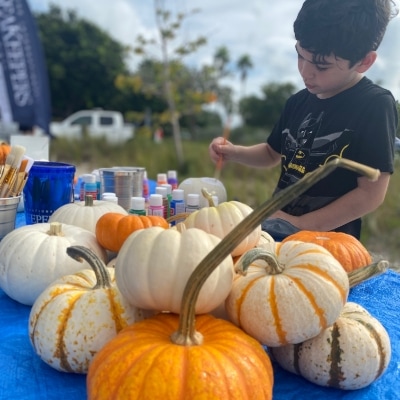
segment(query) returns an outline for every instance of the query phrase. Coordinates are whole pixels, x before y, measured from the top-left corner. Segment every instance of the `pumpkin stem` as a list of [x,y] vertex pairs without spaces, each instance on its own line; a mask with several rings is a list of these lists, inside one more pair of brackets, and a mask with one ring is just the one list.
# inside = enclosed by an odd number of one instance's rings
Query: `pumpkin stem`
[[236,228],[230,231],[200,263],[192,273],[184,289],[183,298],[180,313],[178,331],[170,338],[174,343],[178,340],[183,343],[195,342],[195,305],[201,288],[207,279],[217,267],[235,248],[238,244],[248,236],[263,220],[282,208],[294,199],[314,185],[319,180],[327,176],[338,167],[345,168],[367,177],[372,180],[376,180],[380,176],[380,171],[356,162],[342,158],[335,158],[324,165],[305,175],[302,179],[290,186],[280,191],[256,208],[236,226]]
[[64,236],[64,234],[62,230],[62,224],[59,222],[51,222],[50,224],[50,228],[47,234],[51,236]]
[[381,274],[387,271],[389,267],[389,262],[385,260],[380,260],[380,261],[370,264],[361,268],[359,268],[348,273],[350,288],[351,288],[373,277]]
[[72,258],[80,262],[87,261],[90,266],[94,272],[96,277],[97,284],[92,289],[111,288],[111,278],[106,266],[100,258],[90,249],[83,246],[71,246],[66,249],[67,254]]
[[202,188],[201,190],[203,197],[205,197],[207,200],[209,204],[209,207],[215,207],[215,204],[213,200],[212,196],[208,191],[206,188]]
[[180,213],[175,215],[174,215],[167,218],[166,220],[169,224],[170,223],[174,221],[183,220],[187,218],[190,214],[191,213]]
[[284,271],[284,267],[280,264],[275,256],[270,252],[264,249],[260,248],[255,248],[245,252],[239,259],[235,264],[235,271],[242,275],[246,275],[248,267],[256,260],[263,260],[267,264],[265,268],[269,275],[274,275],[282,273]]
[[85,203],[84,205],[85,207],[88,206],[90,207],[93,206],[93,196],[89,195],[85,195],[84,199]]

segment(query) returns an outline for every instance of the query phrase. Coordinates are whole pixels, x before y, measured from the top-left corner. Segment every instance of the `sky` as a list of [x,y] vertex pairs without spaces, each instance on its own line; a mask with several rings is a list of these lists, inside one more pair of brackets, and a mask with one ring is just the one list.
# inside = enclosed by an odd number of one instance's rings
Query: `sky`
[[[297,55],[294,47],[293,22],[302,4],[301,0],[163,0],[166,8],[173,12],[189,12],[194,9],[199,9],[198,13],[192,15],[186,19],[182,28],[182,37],[189,39],[197,39],[200,35],[208,38],[207,45],[183,61],[189,65],[211,64],[215,51],[222,46],[227,47],[232,61],[231,65],[232,71],[236,61],[243,55],[248,55],[252,60],[253,68],[249,70],[244,94],[261,96],[260,87],[273,82],[282,83],[292,82],[298,90],[304,87],[297,70]],[[157,38],[153,0],[27,0],[32,12],[46,12],[50,4],[56,4],[63,10],[75,10],[80,18],[84,18],[94,23],[122,44],[133,46],[138,35],[142,35],[146,38]],[[366,74],[369,78],[390,90],[398,101],[400,98],[400,16],[398,15],[389,25],[384,39],[378,51],[378,59]],[[223,82],[232,87],[237,97],[240,93],[240,81],[238,71]],[[140,59],[133,57],[128,61],[133,72]]]

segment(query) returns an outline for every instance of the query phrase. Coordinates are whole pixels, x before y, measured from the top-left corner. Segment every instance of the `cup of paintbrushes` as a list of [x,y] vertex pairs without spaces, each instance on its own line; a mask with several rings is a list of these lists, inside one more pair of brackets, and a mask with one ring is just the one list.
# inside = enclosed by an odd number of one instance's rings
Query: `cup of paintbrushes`
[[16,216],[18,205],[20,201],[21,196],[15,196],[17,197],[0,198],[0,241],[9,233],[15,229]]
[[26,183],[23,190],[24,205],[26,221],[27,225],[47,222],[55,210],[64,205],[74,201],[73,181],[76,169],[74,165],[59,162],[41,161],[35,161],[30,169]]

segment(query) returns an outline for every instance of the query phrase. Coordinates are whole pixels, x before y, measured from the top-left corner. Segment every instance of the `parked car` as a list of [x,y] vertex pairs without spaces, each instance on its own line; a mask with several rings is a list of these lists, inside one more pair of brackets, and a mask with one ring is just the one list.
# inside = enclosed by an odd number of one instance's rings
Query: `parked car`
[[396,137],[395,140],[395,151],[400,152],[400,138]]
[[75,113],[60,122],[52,122],[50,125],[50,132],[55,137],[81,138],[85,128],[90,137],[105,137],[108,142],[113,143],[121,143],[133,138],[135,132],[134,125],[125,123],[122,113],[115,111],[96,109],[90,110],[82,110]]

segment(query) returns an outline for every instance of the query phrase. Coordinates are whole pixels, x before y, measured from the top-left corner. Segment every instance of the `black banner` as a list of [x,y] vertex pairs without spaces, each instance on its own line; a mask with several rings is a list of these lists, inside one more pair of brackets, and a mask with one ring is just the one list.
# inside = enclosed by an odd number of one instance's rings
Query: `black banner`
[[4,122],[17,122],[21,130],[30,129],[36,126],[49,133],[49,126],[51,115],[51,106],[49,85],[47,71],[42,46],[38,36],[37,26],[33,16],[25,0],[0,0],[0,119]]

